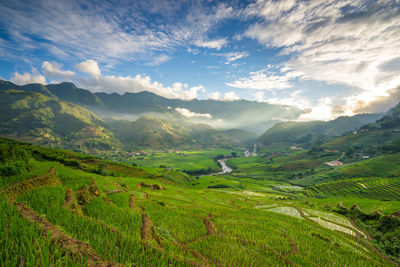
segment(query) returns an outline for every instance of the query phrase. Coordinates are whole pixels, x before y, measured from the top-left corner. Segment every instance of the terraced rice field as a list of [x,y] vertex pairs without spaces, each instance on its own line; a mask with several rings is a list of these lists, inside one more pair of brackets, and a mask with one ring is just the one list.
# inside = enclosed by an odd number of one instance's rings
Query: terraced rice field
[[400,200],[400,176],[395,178],[361,178],[337,181],[328,183],[320,184],[312,187],[305,191],[305,195],[312,197],[321,194],[329,196],[338,197],[354,197],[375,199],[382,200]]
[[[304,194],[270,190],[264,190],[267,184],[252,180],[240,180],[236,177],[193,177],[171,170],[141,168],[97,160],[90,161],[76,157],[75,168],[55,160],[49,161],[30,159],[28,171],[32,169],[32,174],[23,173],[2,177],[0,188],[0,209],[5,216],[0,216],[0,266],[9,266],[201,266],[397,266],[394,262],[385,257],[368,239],[343,216],[324,211],[314,204],[306,206]],[[355,180],[352,185],[367,191],[374,184],[382,185],[381,180]],[[223,179],[239,186],[223,188],[208,188],[209,183]],[[106,173],[96,173],[100,165]]]
[[[378,263],[383,260],[367,247],[356,243],[354,238],[318,225],[308,220],[302,220],[299,211],[292,207],[271,207],[277,201],[260,194],[234,194],[218,190],[202,190],[184,189],[175,185],[163,185],[164,190],[153,190],[142,183],[159,183],[163,180],[149,180],[125,176],[117,177],[93,175],[59,166],[56,171],[60,184],[44,184],[20,193],[11,208],[25,205],[27,211],[40,221],[40,215],[45,217],[47,221],[46,225],[52,229],[63,229],[65,242],[84,242],[86,254],[76,254],[76,258],[63,259],[79,263],[79,258],[91,257],[90,261],[100,261],[116,264],[129,265],[134,262],[143,265],[166,265],[185,266],[189,265],[210,266],[237,266],[242,265],[263,266],[267,263],[273,265],[312,265],[321,262],[329,262],[335,265],[346,265]],[[69,245],[59,247],[60,251],[74,252]],[[322,253],[327,245],[335,257]],[[34,262],[41,262],[43,255],[35,254]],[[286,216],[287,211],[297,214],[296,218]],[[19,262],[4,255],[8,259],[2,262]],[[261,199],[263,208],[254,208]],[[326,241],[315,237],[315,235],[326,236]],[[29,253],[22,248],[18,248],[22,255]],[[3,224],[7,225],[12,222],[7,218]],[[2,205],[7,207],[7,203],[2,199]],[[353,253],[362,249],[363,254]],[[125,190],[120,189],[123,180]],[[339,242],[343,245],[333,245]]]

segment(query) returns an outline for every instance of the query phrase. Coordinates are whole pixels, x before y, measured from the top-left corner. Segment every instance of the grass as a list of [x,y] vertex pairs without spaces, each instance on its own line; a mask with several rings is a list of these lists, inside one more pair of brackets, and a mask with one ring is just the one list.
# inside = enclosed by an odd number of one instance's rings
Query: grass
[[184,170],[188,171],[199,170],[205,169],[206,170],[210,169],[210,172],[216,172],[220,171],[220,166],[211,158],[220,155],[231,155],[231,150],[217,149],[219,150],[195,151],[179,151],[177,154],[175,151],[168,153],[154,153],[154,155],[138,156],[125,161],[129,164],[136,163],[138,166],[152,168],[157,168],[161,166],[167,167],[171,167],[176,170]]
[[339,197],[343,198],[356,196],[359,198],[367,198],[379,200],[384,200],[388,201],[391,200],[400,201],[400,177],[396,178],[360,178],[344,180],[316,185],[312,187],[306,191],[306,195],[310,196],[314,196],[320,194],[328,196]]
[[[398,184],[398,178],[360,178],[316,185],[305,190],[292,185],[285,180],[292,171],[281,169],[290,160],[316,160],[307,154],[283,155],[275,157],[271,163],[264,157],[234,158],[229,160],[228,165],[234,168],[234,172],[227,175],[191,177],[176,171],[162,168],[138,167],[86,157],[77,154],[54,150],[42,151],[45,157],[30,160],[28,164],[44,165],[36,170],[27,168],[27,174],[15,176],[11,182],[2,182],[2,188],[47,171],[53,165],[61,184],[54,185],[41,185],[19,194],[15,201],[24,202],[37,213],[62,230],[65,234],[88,244],[101,259],[125,265],[158,266],[186,266],[194,264],[216,266],[281,266],[288,265],[311,266],[368,266],[393,265],[374,250],[366,239],[359,240],[343,232],[354,231],[347,217],[333,212],[340,202],[348,207],[355,203],[367,211],[378,209],[389,215],[400,209],[394,185]],[[18,211],[3,197],[0,202],[1,213],[6,215],[0,218],[1,240],[0,265],[14,266],[20,263],[22,254],[28,266],[47,265],[65,266],[85,265],[85,259],[73,259],[62,251],[58,243],[51,243],[35,225],[20,217]],[[386,192],[393,190],[390,201],[381,201],[373,192],[384,185]],[[206,151],[202,153],[193,152],[194,157],[207,158],[222,151]],[[66,206],[66,191],[71,192],[76,206]],[[140,183],[162,185],[164,189],[159,190],[144,186],[138,187]],[[327,198],[316,198],[311,193],[314,189]],[[211,188],[221,184],[227,186],[223,188]],[[176,163],[186,167],[186,162]],[[339,182],[347,183],[336,187]],[[305,216],[300,213],[299,209],[305,212]]]

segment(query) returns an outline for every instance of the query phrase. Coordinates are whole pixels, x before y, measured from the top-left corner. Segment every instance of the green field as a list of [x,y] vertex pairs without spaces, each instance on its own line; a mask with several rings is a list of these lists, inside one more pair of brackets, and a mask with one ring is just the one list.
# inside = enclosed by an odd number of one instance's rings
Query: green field
[[[175,170],[181,168],[205,168],[216,162],[211,158],[222,154],[231,154],[229,150],[184,152],[187,156],[165,153],[156,154],[141,161],[145,167],[132,166],[131,162],[119,163],[67,151],[44,148],[3,139],[0,145],[1,175],[1,189],[0,208],[5,216],[0,219],[2,232],[0,261],[2,266],[16,266],[23,262],[28,266],[61,266],[92,265],[98,263],[147,266],[288,266],[328,265],[333,266],[396,266],[400,248],[396,242],[399,227],[393,213],[400,210],[399,196],[396,187],[400,182],[399,178],[356,178],[320,184],[304,188],[288,183],[293,172],[288,166],[289,161],[305,161],[305,169],[295,171],[304,173],[314,167],[314,172],[325,170],[324,166],[314,165],[315,156],[302,153],[276,156],[272,160],[264,156],[231,158],[227,163],[235,170],[229,174],[210,176],[191,176]],[[161,165],[173,166],[174,170],[168,170]],[[380,197],[382,190],[386,190],[385,198]],[[383,213],[379,216],[374,213],[378,209]],[[191,160],[195,161],[194,165],[189,164]],[[352,208],[356,203],[358,208]]]
[[182,150],[176,151],[172,151],[168,153],[156,152],[149,155],[139,156],[133,157],[123,161],[129,164],[136,163],[138,166],[152,168],[166,167],[170,167],[176,170],[181,171],[208,170],[211,172],[218,172],[221,170],[219,164],[212,158],[220,155],[224,155],[229,156],[233,151],[222,149],[215,150],[197,151],[188,151]]

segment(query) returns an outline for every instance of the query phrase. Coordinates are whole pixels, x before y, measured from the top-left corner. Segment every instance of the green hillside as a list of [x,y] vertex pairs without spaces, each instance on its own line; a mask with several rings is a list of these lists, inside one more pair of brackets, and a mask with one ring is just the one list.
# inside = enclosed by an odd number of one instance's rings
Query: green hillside
[[[298,193],[299,198],[287,197],[287,193],[279,191],[264,192],[257,190],[257,185],[244,181],[247,189],[213,188],[204,186],[204,182],[221,179],[225,177],[191,177],[182,173],[162,168],[146,169],[109,161],[103,161],[93,157],[67,151],[46,148],[0,139],[0,208],[3,215],[0,219],[1,242],[0,263],[5,266],[19,265],[22,261],[29,266],[48,266],[52,265],[73,266],[99,265],[104,266],[266,266],[308,266],[312,265],[349,266],[396,266],[399,247],[395,241],[399,218],[389,215],[378,215],[341,206],[330,208],[329,204],[318,206],[311,196],[306,202],[302,192]],[[361,229],[347,218],[357,221],[366,228]],[[368,221],[364,220],[364,216],[370,216]]]
[[322,145],[327,148],[334,148],[343,151],[350,155],[358,153],[362,153],[366,155],[376,155],[396,153],[400,153],[400,104],[389,111],[385,116],[373,123],[367,124],[363,126],[358,130],[334,139]]
[[15,90],[19,90],[29,92],[33,92],[40,93],[44,95],[49,97],[56,98],[56,97],[45,85],[39,84],[29,84],[27,85],[19,86],[8,81],[0,80],[0,91],[4,91],[12,89]]
[[[189,148],[214,147],[232,147],[243,146],[244,143],[228,134],[223,131],[217,130],[205,124],[193,124],[174,119],[164,119],[158,118],[148,115],[143,115],[135,121],[117,120],[110,119],[107,125],[124,144],[128,147],[134,147],[138,148],[143,147],[158,148],[185,147]],[[247,132],[240,132],[242,135]]]
[[[106,124],[96,114],[81,106],[60,100],[58,97],[76,102],[74,99],[81,99],[87,105],[103,105],[95,95],[87,95],[85,90],[75,88],[71,83],[63,83],[56,87],[63,89],[60,91],[54,90],[53,86],[48,86],[55,94],[51,97],[38,93],[16,90],[6,90],[0,91],[1,101],[0,114],[0,135],[11,137],[39,144],[72,149],[89,153],[96,153],[100,151],[106,151],[137,148],[153,148],[184,147],[188,148],[217,147],[231,148],[245,145],[250,141],[253,135],[243,130],[237,130],[223,131],[215,129],[205,124],[195,124],[170,116],[164,119],[158,118],[148,115],[141,116],[136,121],[118,120],[111,120]],[[77,93],[67,96],[65,92],[73,92]],[[60,85],[65,86],[64,90]]]
[[0,135],[17,138],[38,144],[43,144],[89,152],[99,150],[110,150],[120,146],[119,140],[114,137],[113,133],[106,129],[103,121],[90,111],[77,105],[51,98],[42,94],[22,91],[9,90],[0,92]]
[[49,91],[61,100],[69,102],[86,107],[98,108],[98,109],[102,108],[106,108],[101,100],[94,94],[87,90],[76,87],[73,83],[64,82],[59,84],[49,84],[46,86]]
[[349,117],[340,117],[334,120],[325,122],[321,121],[299,122],[281,122],[276,124],[259,137],[258,141],[265,146],[272,146],[278,143],[288,146],[297,144],[309,147],[313,144],[317,143],[321,143],[325,140],[327,136],[338,136],[350,131],[358,130],[358,128],[366,124],[374,122],[383,116],[380,114],[362,114]]
[[[176,117],[181,117],[178,113],[174,112],[175,108],[184,108],[196,113],[206,114],[210,114],[209,124],[216,126],[223,123],[224,129],[230,129],[237,128],[242,129],[260,134],[277,122],[277,118],[288,120],[296,119],[303,111],[297,108],[281,105],[276,105],[245,100],[229,101],[199,100],[195,99],[191,100],[169,99],[146,91],[135,93],[126,93],[122,95],[115,93],[93,93],[88,90],[82,88],[78,88],[72,83],[64,82],[57,84],[42,85],[38,84],[31,84],[20,86],[7,81],[0,80],[0,90],[14,89],[41,93],[47,96],[52,97],[86,107],[100,116],[121,116],[125,115],[138,117],[144,114],[155,113],[159,115],[172,114]],[[194,119],[192,122],[197,123]]]

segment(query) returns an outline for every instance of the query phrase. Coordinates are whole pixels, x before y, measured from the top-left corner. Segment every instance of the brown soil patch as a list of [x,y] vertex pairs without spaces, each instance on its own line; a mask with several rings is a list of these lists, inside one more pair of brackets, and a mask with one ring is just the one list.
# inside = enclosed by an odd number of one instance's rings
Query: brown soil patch
[[[199,259],[203,262],[203,265],[200,266],[204,266],[208,267],[209,265],[208,260],[202,255],[197,251],[187,247],[186,245],[178,243],[174,243],[174,244],[183,249],[189,252],[195,257]],[[199,265],[195,263],[191,263],[191,265],[193,265],[197,266]]]
[[8,196],[11,199],[15,199],[18,195],[22,193],[33,189],[44,185],[57,185],[61,184],[61,183],[56,173],[56,169],[52,166],[47,173],[43,175],[14,184],[6,188],[4,191]]
[[137,184],[136,187],[140,189],[141,188],[145,187],[149,187],[152,190],[165,190],[165,189],[162,185],[154,184],[149,184],[149,185],[143,182],[141,182]]
[[203,218],[203,224],[205,225],[207,232],[208,235],[215,235],[215,227],[213,223],[209,220],[207,218]]
[[135,207],[134,202],[135,204],[135,196],[134,195],[130,195],[129,204],[130,209],[132,209],[132,211]]
[[148,216],[145,212],[142,213],[141,230],[141,237],[142,241],[147,241],[151,239],[151,222]]
[[65,198],[65,202],[63,207],[65,208],[69,208],[70,210],[79,214],[82,214],[83,212],[80,206],[77,202],[75,198],[74,193],[71,189],[67,189],[66,191]]
[[67,189],[66,192],[65,196],[65,200],[64,207],[68,207],[72,205],[74,201],[74,197],[73,192],[71,189]]
[[340,200],[339,205],[339,207],[344,210],[348,210],[347,209]]
[[80,190],[78,191],[77,196],[77,200],[80,205],[84,205],[88,203],[95,197],[96,197],[100,195],[100,190],[95,182],[95,181],[92,177],[92,181],[90,185],[84,187]]
[[63,250],[70,253],[70,255],[76,258],[76,256],[86,257],[87,263],[90,266],[122,266],[119,264],[102,260],[99,256],[95,254],[92,248],[87,244],[79,240],[72,238],[65,234],[56,226],[52,224],[45,219],[36,214],[36,212],[31,209],[23,203],[16,203],[15,205],[16,209],[20,212],[21,217],[26,219],[32,223],[38,224],[43,230],[44,235],[50,235],[52,243],[56,244]]
[[284,233],[281,234],[289,241],[291,249],[291,251],[287,254],[285,256],[289,255],[293,255],[297,253],[298,253],[298,249],[295,242],[286,234]]

